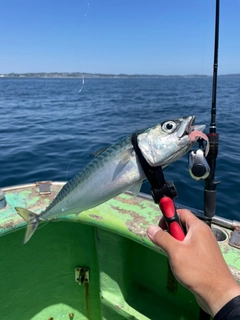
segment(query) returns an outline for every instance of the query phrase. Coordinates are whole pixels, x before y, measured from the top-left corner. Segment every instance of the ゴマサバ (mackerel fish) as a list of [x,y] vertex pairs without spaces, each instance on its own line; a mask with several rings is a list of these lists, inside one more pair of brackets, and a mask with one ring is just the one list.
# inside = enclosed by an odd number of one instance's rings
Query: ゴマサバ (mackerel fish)
[[[65,185],[50,205],[38,215],[26,209],[16,207],[17,212],[27,223],[27,228],[24,241],[24,244],[31,238],[39,223],[52,217],[71,214],[78,214],[83,211],[97,206],[110,199],[128,190],[132,190],[136,194],[139,192],[142,182],[146,178],[135,152],[132,144],[131,135],[111,146],[101,150],[97,153],[95,158],[88,164]],[[174,162],[187,153],[198,138],[200,137],[207,141],[207,150],[208,148],[208,139],[203,132],[205,125],[194,126],[195,116],[188,116],[164,122],[136,133],[138,145],[147,162],[152,166],[160,166],[164,167]]]

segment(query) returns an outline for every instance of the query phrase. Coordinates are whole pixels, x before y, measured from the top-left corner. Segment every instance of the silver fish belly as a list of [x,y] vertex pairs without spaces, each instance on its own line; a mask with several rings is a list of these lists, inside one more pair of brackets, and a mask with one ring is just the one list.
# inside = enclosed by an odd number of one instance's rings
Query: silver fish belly
[[[39,222],[57,216],[72,214],[78,214],[83,211],[94,207],[130,189],[136,194],[140,191],[142,181],[146,178],[139,162],[137,158],[131,142],[131,136],[128,137],[113,145],[101,152],[75,176],[65,185],[51,204],[41,214],[36,214],[26,209],[16,207],[17,212],[27,221],[27,228],[24,243],[28,241],[38,226]],[[200,136],[208,142],[208,138],[201,132],[206,126],[193,126],[195,116],[191,116],[167,121],[137,133],[138,144],[145,158],[151,166],[156,166],[160,165],[164,167],[178,159],[186,153]]]

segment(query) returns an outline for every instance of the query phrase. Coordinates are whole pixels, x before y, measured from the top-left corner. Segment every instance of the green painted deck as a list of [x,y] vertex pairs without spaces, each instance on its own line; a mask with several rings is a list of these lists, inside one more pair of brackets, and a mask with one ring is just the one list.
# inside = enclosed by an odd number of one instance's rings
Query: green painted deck
[[[3,189],[8,203],[7,207],[0,211],[0,269],[1,275],[0,298],[0,320],[14,319],[27,320],[79,320],[90,319],[94,320],[103,319],[109,320],[136,319],[167,319],[191,320],[198,319],[199,309],[192,294],[175,281],[169,269],[167,258],[161,250],[153,245],[146,235],[146,228],[151,224],[157,224],[160,218],[159,209],[150,199],[140,196],[136,198],[129,194],[123,194],[93,209],[83,212],[78,216],[68,216],[41,224],[31,239],[26,245],[22,245],[25,231],[25,223],[14,210],[15,206],[24,207],[35,212],[40,212],[47,206],[61,189],[63,183],[52,183],[51,188],[51,194],[39,195],[39,187],[35,184]],[[225,259],[238,281],[240,272],[240,259],[239,250],[229,246],[228,240],[219,244]],[[89,268],[89,282],[79,285],[75,280],[75,267],[82,267]],[[230,230],[224,230],[229,234]]]

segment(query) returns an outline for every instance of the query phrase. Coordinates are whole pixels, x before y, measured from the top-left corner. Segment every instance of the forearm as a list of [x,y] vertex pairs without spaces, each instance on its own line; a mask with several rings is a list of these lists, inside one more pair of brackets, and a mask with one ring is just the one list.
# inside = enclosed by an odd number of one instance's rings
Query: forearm
[[221,309],[230,301],[236,297],[240,295],[240,286],[235,280],[230,271],[224,260],[215,275],[214,277],[213,273],[210,277],[206,277],[207,281],[202,288],[200,287],[194,292],[196,299],[201,307],[214,317],[219,311]]
[[[232,275],[223,257],[215,237],[208,226],[198,219],[187,210],[178,210],[182,224],[184,225],[187,231],[186,237],[183,241],[179,241],[173,238],[170,234],[155,226],[148,227],[148,236],[155,244],[163,248],[167,253],[172,271],[176,278],[180,282],[194,294],[201,308],[210,314],[218,320],[223,318],[218,317],[218,312],[234,298],[240,295],[240,287]],[[162,226],[164,230],[164,224]]]

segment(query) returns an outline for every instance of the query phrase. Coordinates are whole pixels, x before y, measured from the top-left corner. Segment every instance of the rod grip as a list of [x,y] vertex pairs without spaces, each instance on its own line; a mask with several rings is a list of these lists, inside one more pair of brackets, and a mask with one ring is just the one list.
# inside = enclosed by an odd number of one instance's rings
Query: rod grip
[[161,210],[166,223],[170,234],[176,239],[180,241],[184,240],[185,236],[185,234],[178,215],[176,211],[174,203],[172,199],[168,197],[164,196],[166,197],[161,198],[159,202],[159,206]]
[[215,215],[216,205],[216,190],[206,190],[205,188],[204,193],[204,214],[207,218],[211,219]]

